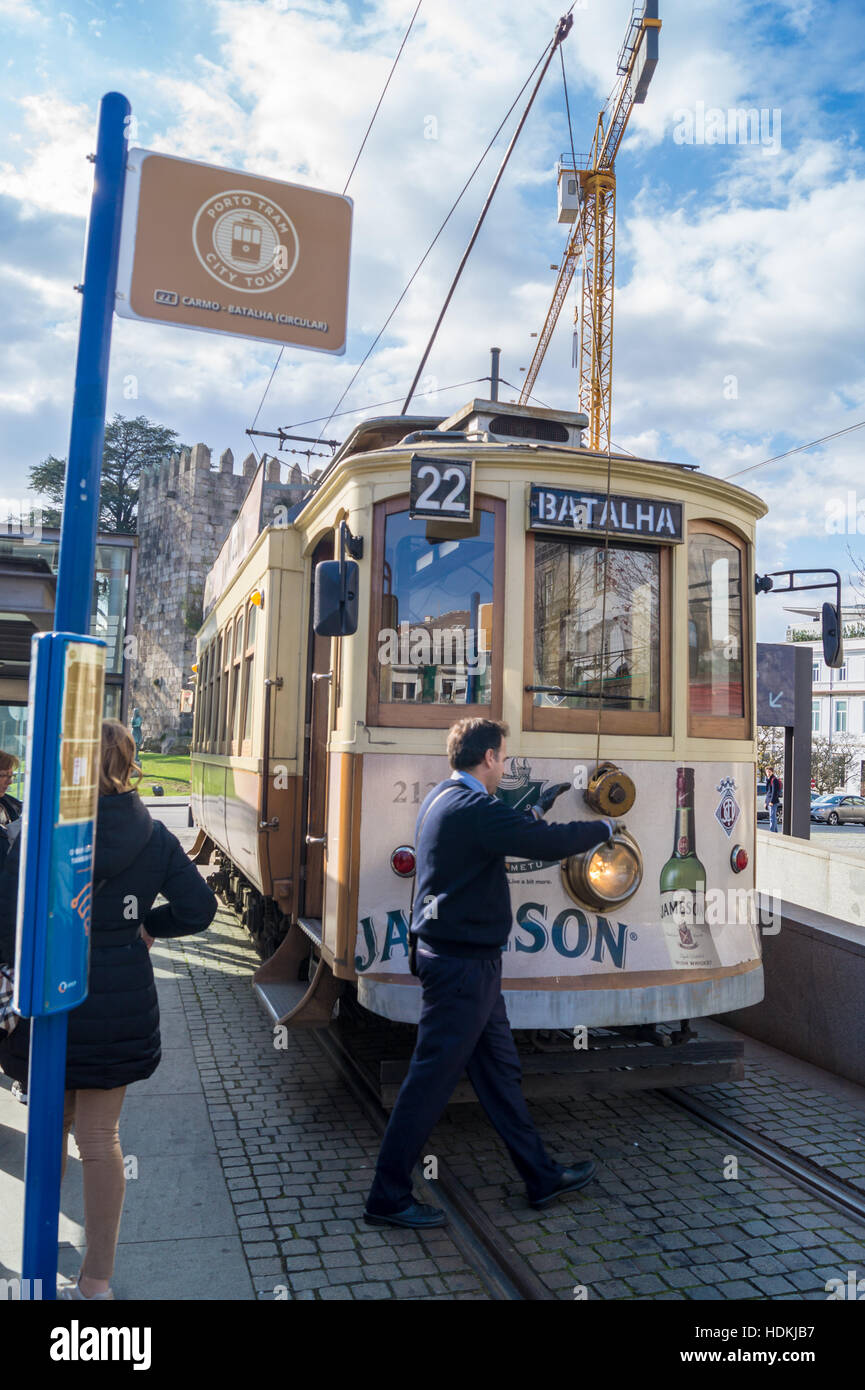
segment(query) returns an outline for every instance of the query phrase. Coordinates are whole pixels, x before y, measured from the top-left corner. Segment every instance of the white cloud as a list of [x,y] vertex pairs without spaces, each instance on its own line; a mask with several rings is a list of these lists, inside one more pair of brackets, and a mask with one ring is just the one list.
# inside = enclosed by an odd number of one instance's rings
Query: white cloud
[[96,124],[93,112],[82,105],[74,105],[50,93],[24,97],[19,101],[27,132],[22,141],[27,152],[23,167],[15,168],[9,162],[0,163],[0,193],[8,193],[25,204],[63,213],[86,215],[92,181],[92,165],[87,162],[87,154],[94,149]]

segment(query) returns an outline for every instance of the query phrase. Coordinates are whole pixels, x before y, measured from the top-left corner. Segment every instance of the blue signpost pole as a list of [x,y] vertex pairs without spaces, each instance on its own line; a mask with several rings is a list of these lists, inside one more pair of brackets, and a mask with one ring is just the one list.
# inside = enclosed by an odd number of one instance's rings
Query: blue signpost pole
[[[107,93],[100,103],[94,184],[87,235],[82,306],[61,531],[59,568],[54,630],[87,635],[90,627],[112,319],[114,308],[127,147],[127,119],[132,108],[120,93]],[[67,1012],[32,1018],[29,1073],[22,1275],[48,1299],[56,1297],[57,1251],[67,1025]],[[38,855],[38,837],[51,834],[52,808],[29,804],[28,809],[33,825],[27,852]],[[25,881],[27,865],[22,865],[21,882]]]

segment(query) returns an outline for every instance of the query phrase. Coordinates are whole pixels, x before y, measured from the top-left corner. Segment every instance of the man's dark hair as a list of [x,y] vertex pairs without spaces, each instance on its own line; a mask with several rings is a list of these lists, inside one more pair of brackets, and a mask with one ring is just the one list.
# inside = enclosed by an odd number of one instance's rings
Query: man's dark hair
[[455,770],[464,770],[475,766],[482,762],[488,749],[497,750],[509,732],[507,724],[495,720],[480,718],[464,718],[455,723],[449,731],[447,742],[447,753],[451,767]]

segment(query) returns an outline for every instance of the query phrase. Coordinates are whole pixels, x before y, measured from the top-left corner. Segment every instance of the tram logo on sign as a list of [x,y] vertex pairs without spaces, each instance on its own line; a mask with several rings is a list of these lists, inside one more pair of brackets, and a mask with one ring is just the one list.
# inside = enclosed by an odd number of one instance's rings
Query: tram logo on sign
[[723,779],[715,789],[721,793],[721,800],[715,811],[715,816],[728,837],[730,836],[740,815],[740,808],[734,794],[735,788],[735,781],[731,776]]
[[264,293],[276,289],[290,278],[297,264],[299,253],[299,238],[292,219],[275,203],[250,190],[229,190],[209,198],[197,209],[192,228],[192,239],[196,255],[203,268],[218,282],[234,290],[252,294]]

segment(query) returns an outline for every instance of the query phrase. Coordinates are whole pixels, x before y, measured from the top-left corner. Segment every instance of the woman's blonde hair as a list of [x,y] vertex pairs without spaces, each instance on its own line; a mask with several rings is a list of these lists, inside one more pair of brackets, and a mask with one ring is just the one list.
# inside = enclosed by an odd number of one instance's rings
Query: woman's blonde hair
[[16,755],[5,752],[0,752],[0,774],[13,771],[18,768],[19,759]]
[[102,724],[99,794],[103,795],[124,793],[134,789],[142,775],[142,770],[136,761],[136,746],[132,734],[119,720],[105,719]]

